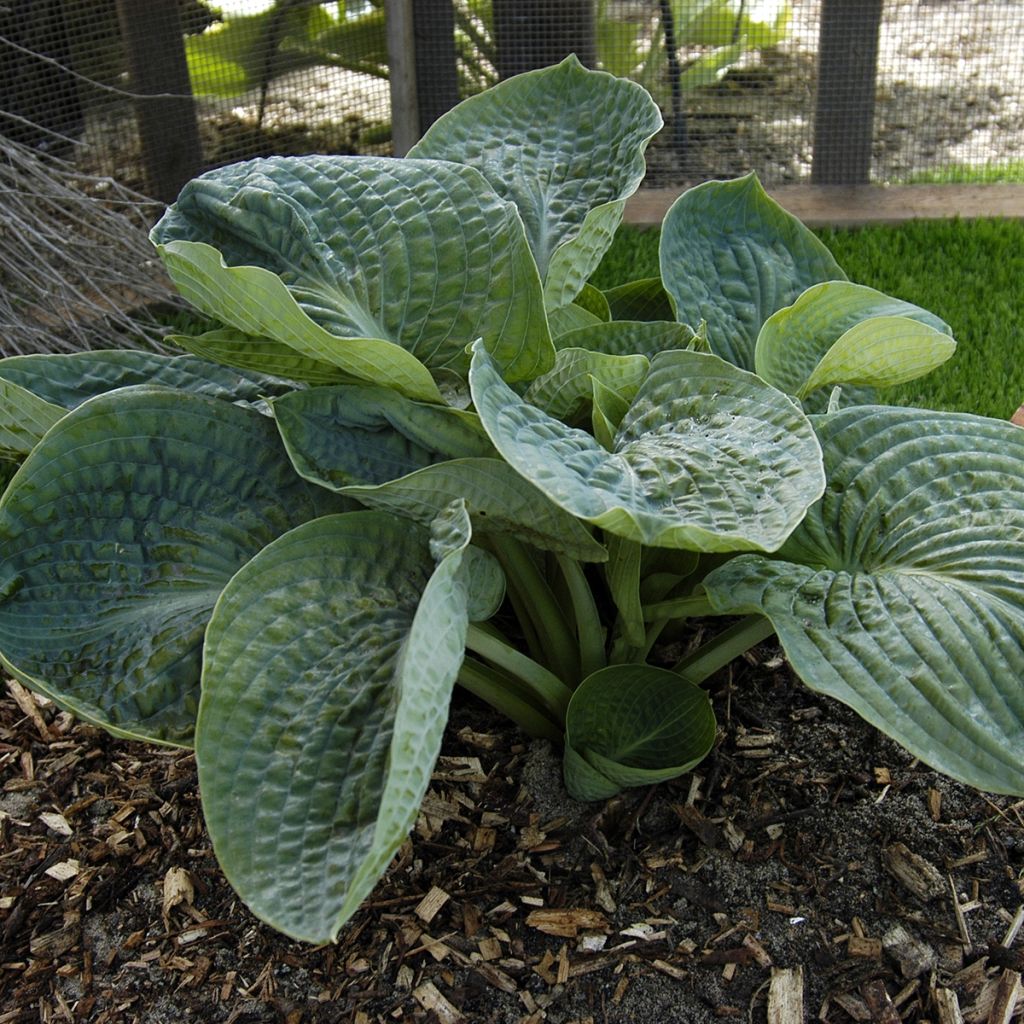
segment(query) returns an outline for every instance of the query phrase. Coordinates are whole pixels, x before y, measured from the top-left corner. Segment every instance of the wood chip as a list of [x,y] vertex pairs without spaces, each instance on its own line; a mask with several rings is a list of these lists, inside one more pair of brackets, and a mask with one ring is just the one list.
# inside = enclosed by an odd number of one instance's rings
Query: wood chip
[[987,1024],[1009,1024],[1016,1011],[1019,1002],[1022,998],[1021,973],[1005,968],[999,978],[994,1000],[987,1019]]
[[44,873],[48,876],[59,881],[67,881],[77,876],[80,870],[80,862],[74,858],[54,864],[47,868]]
[[804,977],[802,965],[790,968],[772,968],[769,988],[767,1014],[768,1024],[804,1024]]
[[165,874],[162,887],[163,891],[162,912],[163,919],[167,920],[172,909],[177,906],[183,904],[191,906],[194,900],[195,894],[194,885],[190,875],[185,869],[178,867],[172,867]]
[[414,909],[414,914],[426,923],[430,923],[436,915],[449,900],[449,894],[437,886],[433,886]]
[[851,935],[848,940],[847,945],[848,954],[852,957],[865,958],[880,960],[882,955],[882,940],[875,937],[862,937],[855,935]]
[[939,897],[946,891],[942,875],[936,867],[924,858],[914,853],[903,843],[896,843],[882,849],[881,854],[882,865],[901,885],[920,900],[926,902]]
[[546,934],[559,937],[576,938],[581,930],[607,930],[608,926],[607,918],[601,912],[585,909],[549,909],[532,911],[526,918],[526,924]]
[[688,976],[688,972],[683,969],[662,960],[657,959],[652,962],[652,966],[660,972],[678,981],[682,981]]
[[952,876],[948,876],[949,887],[951,894],[955,919],[960,936],[965,949],[969,951],[972,947],[972,942],[963,909]]
[[59,734],[52,730],[43,717],[39,706],[33,694],[19,683],[13,680],[8,680],[6,685],[9,693],[23,713],[31,720],[36,730],[45,742],[49,742],[58,738]]
[[896,925],[885,933],[882,938],[882,944],[885,952],[898,962],[903,978],[915,979],[926,972],[935,969],[938,964],[938,956],[934,950],[914,937],[901,925]]
[[51,830],[61,835],[68,837],[73,836],[73,830],[70,824],[62,814],[53,812],[44,812],[39,815],[39,819]]
[[883,982],[877,978],[865,983],[861,990],[866,1004],[871,1012],[873,1024],[901,1024],[901,1018],[888,993]]
[[945,988],[935,989],[934,1000],[939,1024],[965,1024],[961,1012],[957,995],[953,990]]
[[413,990],[413,996],[423,1008],[436,1014],[440,1024],[457,1024],[463,1020],[461,1013],[437,988],[433,983],[428,981],[422,984]]

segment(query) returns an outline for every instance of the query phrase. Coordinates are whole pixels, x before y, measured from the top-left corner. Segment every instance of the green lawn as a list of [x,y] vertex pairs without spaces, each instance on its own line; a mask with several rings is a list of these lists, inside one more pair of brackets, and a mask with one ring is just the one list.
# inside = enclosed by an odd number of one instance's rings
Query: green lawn
[[[822,230],[818,233],[851,279],[925,307],[948,321],[958,342],[958,351],[946,365],[927,377],[896,388],[883,396],[887,402],[968,411],[1006,419],[1024,402],[1024,223],[1006,220],[915,221],[896,227],[872,227],[854,230]],[[658,274],[658,232],[624,226],[592,280],[598,288]]]

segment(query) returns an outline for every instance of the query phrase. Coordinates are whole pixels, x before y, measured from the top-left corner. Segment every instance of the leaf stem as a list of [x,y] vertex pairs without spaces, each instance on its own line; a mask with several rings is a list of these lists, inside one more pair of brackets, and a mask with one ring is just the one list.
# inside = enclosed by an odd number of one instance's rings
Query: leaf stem
[[474,624],[470,624],[467,632],[466,647],[525,685],[541,706],[558,722],[563,722],[572,692],[564,682],[542,665]]
[[681,618],[709,616],[719,614],[715,612],[708,598],[703,595],[694,595],[686,597],[675,598],[644,605],[643,610],[644,620],[648,622]]
[[508,681],[486,666],[468,658],[463,662],[456,680],[458,684],[510,719],[531,736],[548,739],[560,745],[564,739],[562,731],[557,724],[531,703],[508,689]]
[[516,593],[517,599],[512,602],[518,614],[523,614],[533,627],[545,662],[559,678],[575,685],[580,679],[580,663],[573,632],[547,581],[524,545],[509,535],[493,536],[488,537],[488,545],[504,570],[510,595]]
[[673,670],[696,684],[701,684],[714,673],[758,643],[766,639],[775,632],[769,619],[758,615],[750,615],[732,625],[673,666]]
[[597,605],[582,568],[577,561],[559,553],[557,561],[568,588],[576,629],[580,660],[580,674],[583,679],[607,665],[605,649],[605,630],[601,623]]

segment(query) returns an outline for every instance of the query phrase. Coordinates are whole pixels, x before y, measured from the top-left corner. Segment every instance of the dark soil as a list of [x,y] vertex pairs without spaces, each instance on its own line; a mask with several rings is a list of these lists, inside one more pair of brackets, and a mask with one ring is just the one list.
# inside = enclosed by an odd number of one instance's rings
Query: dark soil
[[774,651],[765,647],[716,685],[721,740],[698,774],[594,806],[572,802],[562,789],[559,757],[546,743],[533,743],[467,699],[457,699],[435,779],[411,840],[336,946],[313,949],[291,942],[259,923],[240,905],[218,870],[202,824],[193,758],[185,752],[117,741],[43,705],[16,687],[0,708],[0,1021],[176,1022],[191,1019],[228,1024],[421,1021],[698,1024],[722,1020],[790,1024],[772,986],[803,972],[804,1020],[946,1023],[953,993],[967,1023],[1021,1019],[1011,986],[1024,966],[1019,908],[1024,902],[1024,802],[974,792],[928,770],[845,709],[796,684]]

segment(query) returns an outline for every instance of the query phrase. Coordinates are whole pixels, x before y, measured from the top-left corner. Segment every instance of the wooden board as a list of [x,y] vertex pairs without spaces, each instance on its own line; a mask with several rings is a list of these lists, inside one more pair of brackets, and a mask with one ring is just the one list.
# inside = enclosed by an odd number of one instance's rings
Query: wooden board
[[[916,219],[999,217],[1024,218],[1024,185],[996,184],[992,185],[929,185],[895,186],[788,185],[768,189],[769,195],[809,226],[862,226],[872,224],[894,224]],[[625,221],[635,225],[660,225],[669,207],[684,189],[643,189],[627,202]]]

